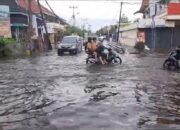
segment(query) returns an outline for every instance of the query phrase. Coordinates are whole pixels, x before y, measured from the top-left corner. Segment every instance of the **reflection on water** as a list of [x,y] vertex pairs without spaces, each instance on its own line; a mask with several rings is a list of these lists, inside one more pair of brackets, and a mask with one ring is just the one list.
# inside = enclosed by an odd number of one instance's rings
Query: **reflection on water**
[[161,69],[161,63],[164,61],[163,56],[159,55],[153,55],[139,58],[135,55],[127,54],[123,56],[123,65],[109,65],[105,66],[87,65],[85,63],[85,56],[83,53],[76,56],[66,56],[58,57],[55,53],[51,53],[49,56],[45,56],[33,58],[1,61],[0,68],[0,126],[6,130],[22,130],[27,129],[44,130],[55,130],[59,129],[66,130],[103,130],[116,130],[123,129],[127,130],[144,129],[180,129],[180,86],[179,73],[165,71]]

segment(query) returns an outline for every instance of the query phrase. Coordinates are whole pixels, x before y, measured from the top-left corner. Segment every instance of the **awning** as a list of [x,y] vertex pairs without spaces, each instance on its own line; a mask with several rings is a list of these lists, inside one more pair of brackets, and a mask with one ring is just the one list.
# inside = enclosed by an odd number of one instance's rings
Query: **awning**
[[16,24],[11,24],[12,27],[27,27],[29,25],[25,24],[15,23]]
[[65,31],[65,27],[63,25],[56,23],[47,23],[48,27],[49,25],[50,27],[55,29],[56,30],[61,31]]

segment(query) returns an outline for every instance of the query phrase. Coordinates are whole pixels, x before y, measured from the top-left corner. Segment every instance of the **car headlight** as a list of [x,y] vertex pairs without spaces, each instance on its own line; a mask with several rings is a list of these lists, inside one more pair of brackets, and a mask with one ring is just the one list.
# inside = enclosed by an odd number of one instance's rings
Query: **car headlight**
[[75,49],[77,47],[74,45],[70,47],[73,49]]
[[60,49],[63,47],[59,44],[58,47]]

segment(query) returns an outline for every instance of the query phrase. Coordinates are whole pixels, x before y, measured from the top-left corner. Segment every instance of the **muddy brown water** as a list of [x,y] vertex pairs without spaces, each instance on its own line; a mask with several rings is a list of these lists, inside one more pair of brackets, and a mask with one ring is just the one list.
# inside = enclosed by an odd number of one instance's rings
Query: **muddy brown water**
[[32,58],[9,60],[0,61],[0,129],[5,130],[139,130],[160,129],[165,130],[180,129],[180,73],[166,71],[161,68],[161,66],[165,56],[160,54],[153,54],[146,56],[141,56],[130,54],[122,55],[123,63],[122,65],[108,65],[104,66],[96,65],[86,65],[85,61],[86,55],[82,53],[75,56],[70,56],[66,55],[60,57],[56,55],[56,52],[52,52],[47,56],[43,56]]

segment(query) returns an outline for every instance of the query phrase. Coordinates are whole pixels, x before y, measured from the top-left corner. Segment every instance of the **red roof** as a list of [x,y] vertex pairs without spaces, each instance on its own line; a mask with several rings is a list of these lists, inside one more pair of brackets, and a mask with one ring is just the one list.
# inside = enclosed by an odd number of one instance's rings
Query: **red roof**
[[[31,0],[31,9],[33,13],[40,13],[40,11],[37,3],[36,0]],[[20,7],[25,9],[28,10],[29,6],[28,0],[17,0],[18,7],[19,5]]]
[[[40,13],[40,10],[38,4],[36,0],[31,0],[31,9],[33,13],[38,14]],[[25,9],[28,10],[29,6],[28,0],[17,0],[17,3],[20,7]],[[41,4],[41,6],[43,13],[47,13],[46,14],[54,16],[54,13],[49,10],[43,6]]]
[[[37,14],[41,13],[40,12],[39,6],[38,5],[37,0],[31,0],[31,7],[32,13]],[[29,6],[28,0],[15,0],[17,1],[17,5],[20,7],[25,9],[28,10]],[[41,5],[42,11],[44,14],[50,15],[56,17],[58,16],[51,11],[45,7]],[[62,23],[65,23],[65,20],[61,18],[60,18]]]

